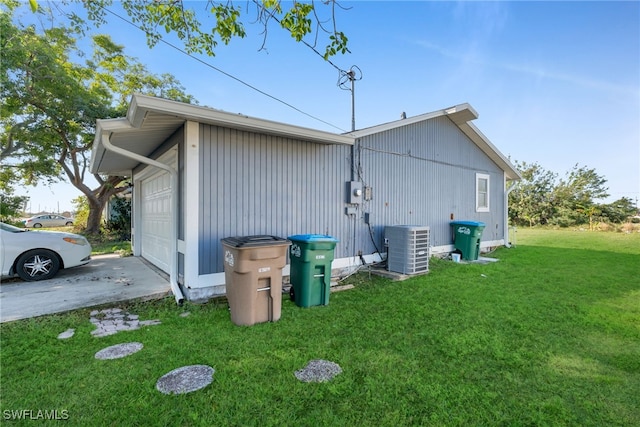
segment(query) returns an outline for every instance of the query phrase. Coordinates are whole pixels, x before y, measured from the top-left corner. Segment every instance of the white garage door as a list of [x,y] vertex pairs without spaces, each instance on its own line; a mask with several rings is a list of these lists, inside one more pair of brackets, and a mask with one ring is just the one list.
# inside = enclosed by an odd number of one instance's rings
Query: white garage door
[[172,220],[171,181],[171,176],[168,172],[160,171],[141,181],[140,225],[141,229],[141,256],[169,274],[172,248],[171,241]]

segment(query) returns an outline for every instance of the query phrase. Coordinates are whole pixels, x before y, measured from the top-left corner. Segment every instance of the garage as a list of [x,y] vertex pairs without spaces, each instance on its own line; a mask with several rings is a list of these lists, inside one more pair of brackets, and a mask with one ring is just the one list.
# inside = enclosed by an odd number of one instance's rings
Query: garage
[[[165,99],[135,94],[125,118],[98,120],[91,167],[93,173],[133,177],[133,254],[169,273],[171,286],[177,301],[202,301],[227,292],[221,238],[254,234],[288,235],[319,232],[331,235],[343,243],[337,246],[332,270],[347,272],[360,265],[383,260],[384,232],[386,225],[416,224],[430,229],[431,253],[444,254],[452,251],[450,220],[458,217],[491,224],[491,233],[485,231],[481,248],[502,246],[507,240],[506,183],[520,179],[518,171],[471,122],[479,116],[470,105],[464,104],[343,134],[338,134],[270,121]],[[480,176],[486,183],[492,199],[479,209],[476,202],[479,190],[474,186]]]
[[[140,196],[140,214],[137,218],[141,233],[136,233],[140,238],[140,248],[141,256],[168,274],[170,270],[171,257],[172,203],[171,175],[167,172],[153,167],[147,167],[143,173],[144,178],[139,180]],[[175,167],[176,163],[176,150],[171,150],[159,160],[163,163]],[[145,172],[150,173],[147,177]]]

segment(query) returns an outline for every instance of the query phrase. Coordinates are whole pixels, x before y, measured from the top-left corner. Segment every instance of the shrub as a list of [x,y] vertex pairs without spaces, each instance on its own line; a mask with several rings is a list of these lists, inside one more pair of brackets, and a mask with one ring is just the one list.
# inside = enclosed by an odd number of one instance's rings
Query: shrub
[[79,196],[72,200],[75,211],[74,220],[74,231],[78,232],[82,232],[86,227],[87,222],[89,213],[89,205],[86,196]]
[[614,231],[615,229],[615,227],[605,222],[601,222],[596,225],[596,229],[600,231],[606,232],[609,231]]
[[629,222],[622,224],[622,231],[627,233],[631,233],[635,231],[636,227],[633,223]]
[[551,219],[549,222],[550,225],[553,225],[561,228],[565,228],[576,225],[576,221],[574,219],[567,216],[559,216],[561,217],[556,217]]
[[111,213],[110,218],[106,219],[105,224],[105,230],[109,233],[116,236],[121,240],[130,240],[131,234],[131,201],[129,198],[121,197],[114,197],[111,202]]
[[24,206],[25,206],[28,198],[25,196],[20,196],[0,195],[0,221],[14,225],[19,224],[23,224],[17,219],[19,218]]

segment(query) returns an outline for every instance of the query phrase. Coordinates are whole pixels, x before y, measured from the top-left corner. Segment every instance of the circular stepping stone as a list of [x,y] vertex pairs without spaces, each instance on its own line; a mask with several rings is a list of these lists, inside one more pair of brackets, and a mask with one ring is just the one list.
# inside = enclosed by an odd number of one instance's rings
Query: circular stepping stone
[[303,382],[325,382],[330,380],[343,371],[338,364],[325,360],[313,360],[308,363],[306,367],[295,372],[295,375],[297,379]]
[[58,335],[58,339],[68,339],[74,336],[76,330],[71,328],[63,332]]
[[122,358],[137,352],[143,348],[143,344],[138,342],[132,342],[130,343],[125,343],[112,346],[103,349],[99,351],[94,355],[96,359],[104,360]]
[[165,394],[183,394],[198,390],[207,386],[213,381],[213,375],[215,371],[212,367],[205,365],[191,365],[175,369],[161,377],[157,382],[156,386],[157,390]]

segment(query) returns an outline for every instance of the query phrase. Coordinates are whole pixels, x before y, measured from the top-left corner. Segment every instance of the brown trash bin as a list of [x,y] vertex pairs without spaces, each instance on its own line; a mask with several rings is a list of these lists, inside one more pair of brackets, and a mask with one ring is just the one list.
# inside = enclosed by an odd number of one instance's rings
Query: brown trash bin
[[221,239],[224,251],[224,264],[226,293],[230,309],[231,321],[237,325],[250,325],[269,321],[274,322],[280,319],[281,313],[282,291],[282,270],[286,264],[286,256],[291,242],[283,238],[266,235],[253,235],[255,236],[231,237]]

